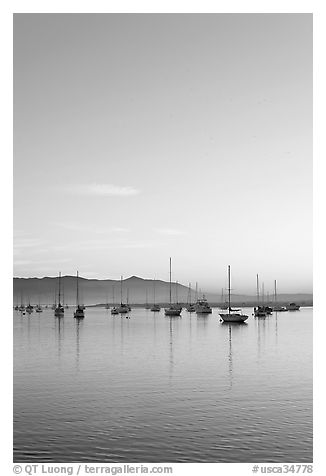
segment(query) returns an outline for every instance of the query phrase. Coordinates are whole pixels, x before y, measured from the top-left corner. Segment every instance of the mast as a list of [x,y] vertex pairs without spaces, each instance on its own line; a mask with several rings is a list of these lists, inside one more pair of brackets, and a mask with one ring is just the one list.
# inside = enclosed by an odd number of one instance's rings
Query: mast
[[153,303],[155,306],[155,279],[154,277],[153,286]]
[[229,310],[229,314],[230,314],[231,304],[231,282],[230,269],[230,265],[228,265],[228,295],[229,307],[228,305]]
[[196,282],[196,302],[198,299],[198,282]]
[[190,300],[189,304],[191,305],[192,298],[191,293],[191,283],[189,283],[189,300]]
[[60,308],[61,304],[61,291],[60,286],[61,276],[61,272],[59,272],[59,286],[58,297],[59,301],[58,305]]
[[114,299],[115,301],[114,292],[114,286],[112,286],[112,297],[113,301],[112,303],[114,306]]
[[277,305],[277,295],[276,284],[276,280],[274,280],[274,295],[275,305]]
[[264,304],[265,297],[264,294],[264,283],[262,283],[262,303]]
[[178,281],[176,281],[176,301],[178,304]]
[[257,287],[257,303],[259,307],[259,278],[257,273],[256,277]]
[[122,282],[123,276],[121,276],[121,279],[120,284],[121,284],[120,288],[121,300],[121,305],[122,303]]
[[170,267],[169,272],[169,302],[171,306],[171,258],[170,256],[169,263],[169,269]]
[[77,276],[76,280],[77,284],[77,290],[76,299],[77,307],[79,307],[79,294],[78,279],[78,270],[77,272]]

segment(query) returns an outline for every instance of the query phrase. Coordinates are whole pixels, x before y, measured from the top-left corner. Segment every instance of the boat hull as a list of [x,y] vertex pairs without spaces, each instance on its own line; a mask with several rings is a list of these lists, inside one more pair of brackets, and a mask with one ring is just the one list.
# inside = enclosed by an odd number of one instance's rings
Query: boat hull
[[181,312],[181,310],[179,309],[165,309],[165,315],[168,316],[180,316]]
[[248,315],[238,314],[220,313],[219,315],[224,322],[243,322],[248,319]]

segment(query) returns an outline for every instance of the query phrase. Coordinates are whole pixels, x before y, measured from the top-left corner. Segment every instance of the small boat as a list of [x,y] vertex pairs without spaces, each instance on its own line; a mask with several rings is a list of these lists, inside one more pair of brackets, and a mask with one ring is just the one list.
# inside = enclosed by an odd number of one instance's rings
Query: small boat
[[239,310],[232,309],[231,304],[231,278],[230,265],[228,265],[228,312],[226,313],[221,313],[219,314],[221,318],[224,322],[243,322],[248,319],[248,316],[244,314]]
[[113,307],[112,309],[111,307],[111,314],[114,315],[119,314],[119,312],[117,307]]
[[130,310],[128,305],[124,303],[123,304],[122,302],[118,308],[118,313],[123,314],[125,314],[129,312]]
[[39,313],[43,312],[43,310],[41,306],[39,305],[37,305],[35,309],[35,312]]
[[265,309],[264,306],[260,305],[260,301],[259,284],[259,277],[257,273],[256,277],[257,295],[257,305],[258,306],[254,307],[254,316],[257,317],[266,317],[267,314]]
[[195,310],[197,314],[208,314],[212,313],[212,308],[210,307],[204,294],[203,293],[203,297],[197,300],[196,304],[195,305]]
[[149,309],[153,312],[160,312],[161,309],[159,305],[157,304],[153,304],[153,306]]
[[19,306],[17,304],[14,308],[14,310],[19,310]]
[[85,307],[79,303],[79,275],[77,270],[76,287],[76,308],[74,312],[74,318],[79,319],[81,319],[85,317],[84,310]]
[[25,309],[28,314],[31,314],[34,310],[33,306],[29,303],[26,307],[26,309]]
[[286,306],[287,311],[296,311],[300,310],[300,306],[293,302],[291,303],[290,304]]
[[58,303],[55,308],[54,313],[55,316],[58,317],[64,317],[64,307],[61,303],[61,272],[59,273],[58,284]]
[[153,312],[160,312],[161,309],[159,305],[155,303],[155,280],[154,278],[153,287],[153,304],[151,308],[149,309]]
[[180,305],[174,304],[172,304],[171,293],[171,257],[170,259],[170,272],[169,277],[170,275],[169,282],[169,307],[165,308],[165,315],[168,316],[180,316],[182,308]]
[[122,286],[123,276],[121,276],[120,284],[121,294],[120,306],[118,306],[118,313],[123,314],[124,314],[128,313],[130,309],[129,310],[129,305],[126,304],[122,302],[122,297],[123,295],[122,290]]
[[258,307],[254,307],[254,313],[255,317],[266,317],[267,314],[264,306],[256,306]]

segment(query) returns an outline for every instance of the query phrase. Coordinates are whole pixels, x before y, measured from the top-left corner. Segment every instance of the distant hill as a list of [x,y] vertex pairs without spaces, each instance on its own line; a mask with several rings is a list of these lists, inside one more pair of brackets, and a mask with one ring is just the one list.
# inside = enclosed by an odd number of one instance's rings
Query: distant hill
[[[23,302],[25,304],[30,303],[53,304],[58,291],[58,278],[52,277],[46,277],[42,278],[13,278],[13,301],[14,305]],[[105,304],[106,303],[112,304],[114,294],[114,303],[120,302],[121,290],[120,280],[106,280],[88,279],[79,277],[79,287],[81,298],[85,305]],[[123,296],[123,301],[126,302],[128,296],[129,303],[134,304],[146,304],[146,295],[148,304],[153,303],[154,293],[154,281],[133,276],[124,280],[122,284]],[[64,296],[64,304],[74,304],[76,300],[76,276],[64,276],[61,280],[63,297]],[[312,305],[313,299],[313,294],[280,294],[277,301],[281,304],[285,304],[293,301],[301,305]],[[155,301],[162,304],[169,302],[169,283],[161,280],[155,280]],[[172,283],[172,300],[182,303],[187,302],[188,296],[188,287],[178,284]],[[256,300],[255,296],[240,295],[232,294],[232,301],[234,304],[249,305],[254,305]],[[216,304],[221,303],[221,296],[217,293],[205,293],[206,297],[211,304]],[[191,291],[193,301],[195,298],[195,292],[193,288]]]

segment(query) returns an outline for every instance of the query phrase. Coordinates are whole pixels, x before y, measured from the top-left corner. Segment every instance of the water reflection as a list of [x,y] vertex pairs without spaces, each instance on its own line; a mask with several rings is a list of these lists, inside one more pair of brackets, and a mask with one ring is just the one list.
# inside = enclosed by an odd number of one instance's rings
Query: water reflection
[[80,369],[79,370],[80,355],[80,333],[82,328],[83,322],[83,320],[79,319],[75,319],[76,333],[76,367],[77,373]]
[[59,317],[58,317],[56,318],[55,319],[55,339],[57,343],[58,351],[58,358],[60,361],[62,348],[62,344],[64,337],[64,319]]

